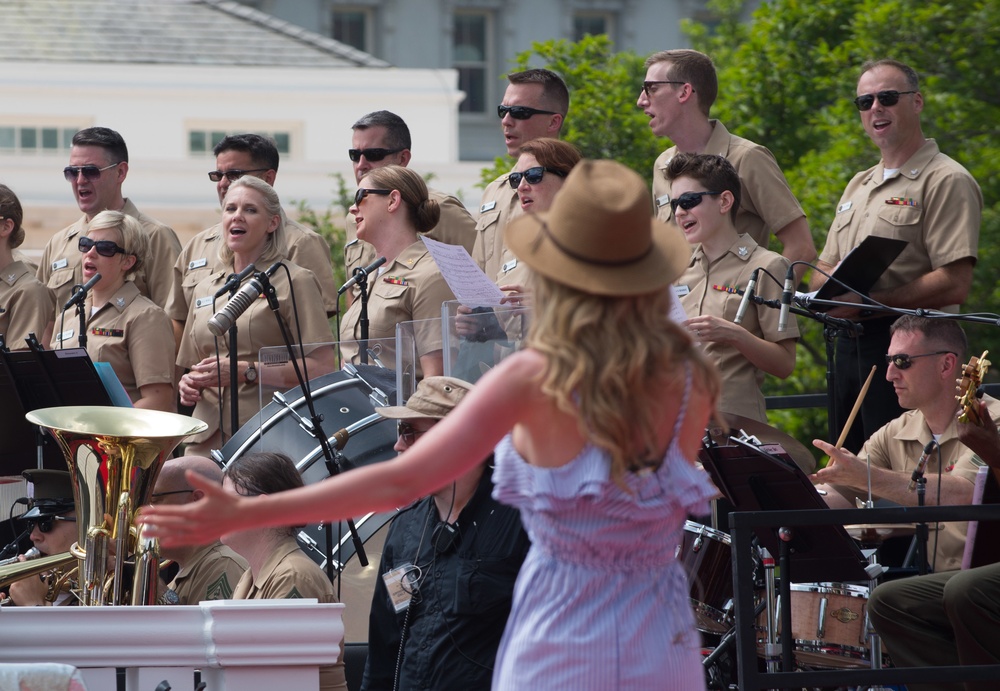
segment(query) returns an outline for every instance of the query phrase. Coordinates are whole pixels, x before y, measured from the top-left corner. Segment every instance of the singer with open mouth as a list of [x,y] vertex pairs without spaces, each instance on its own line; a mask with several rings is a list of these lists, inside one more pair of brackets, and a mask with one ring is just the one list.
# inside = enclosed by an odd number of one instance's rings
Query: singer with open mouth
[[[277,194],[269,184],[250,175],[233,181],[224,199],[222,225],[225,243],[220,243],[220,260],[225,269],[208,275],[194,287],[176,364],[190,370],[179,379],[180,403],[194,407],[193,416],[208,423],[208,430],[190,438],[186,451],[190,455],[207,455],[211,449],[219,449],[236,430],[230,429],[231,421],[229,338],[218,325],[233,320],[237,329],[237,378],[240,426],[260,410],[260,385],[282,390],[297,385],[291,365],[260,367],[259,349],[284,345],[280,327],[263,290],[255,290],[265,282],[251,270],[234,299],[251,302],[241,314],[214,311],[227,306],[227,296],[212,300],[233,274],[239,275],[253,265],[256,272],[264,272],[279,262],[283,264],[267,274],[278,300],[278,311],[296,342],[301,334],[301,344],[329,344],[333,338],[315,274],[288,261],[284,227],[285,218]],[[336,369],[333,349],[327,345],[308,349],[306,368],[309,379]]]
[[138,220],[119,211],[106,210],[97,214],[90,223],[86,234],[78,240],[84,284],[65,305],[57,304],[56,326],[51,345],[53,349],[77,347],[80,342],[80,321],[69,308],[74,305],[85,313],[86,337],[85,347],[93,362],[108,362],[135,407],[170,412],[175,410],[173,354],[163,340],[172,333],[170,321],[162,308],[140,293],[133,279],[148,260],[150,241]]

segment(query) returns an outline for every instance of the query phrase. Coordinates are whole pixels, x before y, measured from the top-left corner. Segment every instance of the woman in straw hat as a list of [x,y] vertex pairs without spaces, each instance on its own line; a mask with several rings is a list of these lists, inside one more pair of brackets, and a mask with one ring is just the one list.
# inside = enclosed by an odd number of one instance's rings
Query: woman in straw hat
[[684,569],[674,558],[688,513],[704,513],[716,490],[693,462],[719,387],[714,369],[699,355],[687,333],[667,319],[671,283],[686,266],[690,250],[678,230],[650,218],[650,197],[640,176],[611,161],[585,161],[576,166],[549,211],[517,218],[506,229],[506,245],[533,270],[531,289],[537,306],[525,348],[493,368],[453,412],[395,460],[362,468],[300,490],[257,499],[233,497],[191,477],[210,496],[192,505],[150,508],[144,518],[164,543],[202,541],[248,526],[336,519],[399,506],[444,486],[495,449],[495,497],[519,508],[533,544],[516,583],[513,607],[495,665],[493,688],[649,689],[654,688],[705,688]]

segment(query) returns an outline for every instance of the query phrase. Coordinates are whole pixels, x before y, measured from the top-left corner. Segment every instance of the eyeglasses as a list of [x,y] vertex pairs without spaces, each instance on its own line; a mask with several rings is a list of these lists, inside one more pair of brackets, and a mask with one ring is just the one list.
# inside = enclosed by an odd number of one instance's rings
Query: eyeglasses
[[389,195],[392,190],[365,188],[358,188],[354,197],[354,206],[360,206],[361,201],[367,196],[371,194],[384,195]]
[[404,421],[399,421],[397,424],[397,430],[399,438],[404,441],[408,446],[415,442],[416,438],[426,433],[426,430],[421,430],[417,429],[409,423]]
[[655,88],[651,90],[651,87],[655,87],[657,85],[668,84],[682,85],[688,83],[683,81],[669,80],[661,80],[657,81],[644,81],[642,87],[643,92],[649,97],[656,92]]
[[563,178],[567,177],[568,173],[564,171],[547,167],[538,166],[533,167],[521,172],[513,172],[509,174],[508,179],[511,188],[515,189],[520,185],[522,178],[530,184],[538,184],[542,182],[545,171]]
[[926,353],[914,355],[910,355],[902,353],[892,355],[888,354],[885,356],[887,365],[892,363],[897,369],[904,370],[909,369],[913,364],[912,360],[919,358],[947,354],[958,355],[952,351],[936,351],[934,352]]
[[102,240],[96,241],[88,237],[80,237],[78,243],[78,248],[81,253],[87,253],[91,248],[95,248],[98,254],[105,257],[114,257],[116,253],[127,254],[126,250],[113,241],[107,240]]
[[52,516],[46,518],[35,520],[28,520],[27,523],[31,529],[37,528],[41,533],[46,534],[50,532],[54,527],[55,522],[76,522],[76,517]]
[[227,171],[221,171],[217,170],[209,172],[208,176],[212,182],[220,182],[224,176],[229,182],[233,182],[250,173],[263,172],[271,169],[267,168],[255,169],[243,170],[235,169]]
[[119,165],[120,161],[101,168],[91,164],[81,166],[66,166],[63,171],[65,179],[71,182],[76,180],[81,172],[86,180],[95,180],[99,178],[102,172]]
[[497,110],[498,116],[502,119],[509,113],[512,118],[518,120],[526,120],[537,114],[559,114],[552,111],[541,110],[525,106],[514,106],[498,105]]
[[881,105],[885,107],[893,106],[897,104],[901,95],[919,93],[914,90],[901,92],[894,90],[884,90],[874,94],[864,94],[856,97],[853,101],[859,111],[869,111],[873,106],[876,98]]
[[386,156],[398,153],[405,150],[401,148],[397,149],[375,148],[355,149],[348,149],[349,158],[353,162],[359,162],[362,155],[370,162],[377,162],[386,158]]
[[705,191],[701,192],[685,192],[675,199],[669,201],[672,212],[676,212],[678,207],[684,210],[689,210],[696,207],[701,204],[703,196],[708,195],[717,195],[722,193],[719,191]]

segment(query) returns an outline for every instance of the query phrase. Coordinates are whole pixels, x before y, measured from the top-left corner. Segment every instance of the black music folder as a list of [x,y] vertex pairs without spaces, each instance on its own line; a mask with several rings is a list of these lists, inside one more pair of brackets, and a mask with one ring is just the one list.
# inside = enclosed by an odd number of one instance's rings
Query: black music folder
[[832,277],[826,281],[812,297],[815,299],[830,300],[846,292],[845,285],[866,296],[877,281],[908,244],[906,240],[874,236],[868,236],[855,248],[848,253],[833,272]]

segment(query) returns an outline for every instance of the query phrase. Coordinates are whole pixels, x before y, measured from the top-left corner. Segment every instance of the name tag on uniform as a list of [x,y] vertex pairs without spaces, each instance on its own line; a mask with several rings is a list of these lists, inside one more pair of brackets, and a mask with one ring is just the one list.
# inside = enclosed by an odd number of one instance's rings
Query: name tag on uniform
[[674,285],[674,292],[675,296],[680,297],[685,296],[690,293],[690,288],[686,285]]
[[66,341],[72,339],[74,336],[75,331],[71,329],[63,332],[56,335],[56,340],[60,342]]
[[195,301],[195,305],[196,309],[205,307],[213,305],[213,298],[209,296],[198,298]]
[[482,205],[480,209],[480,213],[484,213],[493,209],[496,207],[497,202],[495,200]]
[[504,273],[506,273],[510,271],[516,267],[518,263],[517,259],[515,258],[503,264],[501,268]]
[[405,564],[382,575],[391,601],[397,614],[406,611],[417,588],[418,577],[419,571],[411,564]]
[[852,208],[852,201],[848,201],[838,206],[836,213],[838,214],[848,210]]
[[669,204],[671,198],[669,194],[665,194],[660,196],[661,197],[656,198],[655,203],[657,208],[665,206]]
[[68,266],[68,260],[64,258],[52,262],[51,266],[51,270],[57,270]]
[[207,258],[201,258],[190,261],[188,265],[188,270],[192,270],[200,268],[207,266],[208,262]]

